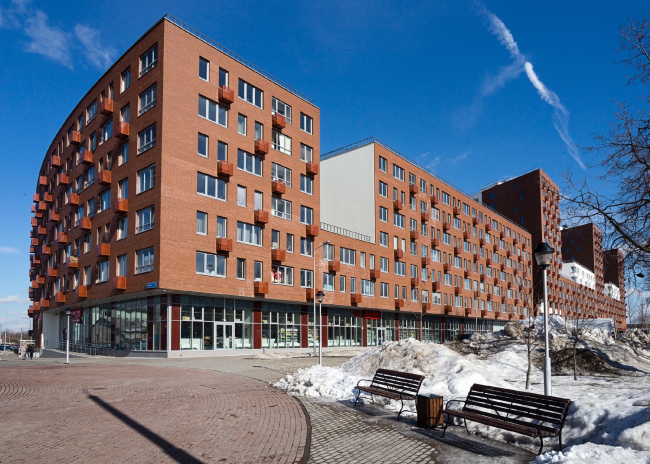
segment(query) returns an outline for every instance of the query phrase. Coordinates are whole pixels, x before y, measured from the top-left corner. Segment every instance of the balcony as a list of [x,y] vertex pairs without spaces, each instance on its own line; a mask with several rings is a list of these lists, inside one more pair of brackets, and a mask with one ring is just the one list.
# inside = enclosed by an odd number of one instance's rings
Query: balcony
[[272,126],[279,130],[285,129],[286,125],[286,117],[277,113],[272,115]]
[[81,143],[81,135],[78,131],[74,130],[70,130],[68,134],[68,139],[70,144],[73,145],[80,145]]
[[397,259],[403,259],[404,255],[404,251],[400,250],[401,249],[397,249],[395,250],[394,251],[394,258]]
[[435,293],[436,292],[440,291],[441,287],[441,283],[438,281],[433,281],[432,284],[432,289]]
[[49,218],[48,218],[50,222],[57,222],[60,220],[60,216],[58,212],[57,212],[50,210],[49,213]]
[[306,225],[306,235],[309,236],[313,237],[318,236],[319,232],[319,226],[311,224],[312,225]]
[[38,238],[32,238],[31,241],[31,245],[34,246],[38,246],[39,242]]
[[336,260],[332,261],[331,260],[328,264],[328,272],[332,273],[336,272],[340,272],[340,270],[341,266],[340,261]]
[[426,222],[429,221],[430,217],[430,213],[428,212],[421,212],[421,220],[422,222]]
[[442,225],[443,225],[443,230],[449,230],[451,228],[451,224],[450,223],[445,221]]
[[57,238],[58,243],[65,244],[66,244],[68,240],[67,237],[67,233],[61,232],[58,235],[58,240]]
[[40,199],[40,198],[39,194],[35,193],[33,195],[33,201],[34,203],[38,203]]
[[218,88],[218,97],[219,101],[227,105],[232,104],[235,100],[235,94],[234,90],[224,85]]
[[478,261],[480,257],[477,253],[474,253],[473,256],[473,260],[474,262],[478,262]]
[[439,200],[437,196],[433,195],[430,196],[430,201],[432,205],[435,205],[439,203]]
[[254,217],[254,222],[258,224],[265,224],[269,222],[269,212],[264,210],[255,210]]
[[38,226],[38,222],[36,218],[34,217],[35,218],[31,218],[31,225],[32,227],[36,227]]
[[486,266],[492,266],[493,264],[493,260],[491,258],[487,258],[486,261]]
[[276,181],[272,181],[272,192],[276,194],[281,195],[286,193],[286,185],[283,181],[277,180]]
[[112,172],[106,169],[101,170],[97,175],[97,180],[99,184],[106,185],[110,185],[112,180]]
[[93,154],[90,150],[86,150],[82,153],[80,153],[80,162],[83,164],[89,165],[93,164]]
[[111,115],[113,112],[113,100],[106,98],[105,98],[100,102],[99,107],[99,113],[103,115]]
[[87,286],[77,286],[76,290],[75,288],[75,293],[78,298],[87,298]]
[[129,138],[130,126],[128,122],[120,121],[115,124],[115,127],[114,134],[117,138],[124,139]]
[[110,244],[106,243],[101,243],[97,245],[96,252],[98,257],[106,257],[110,256]]
[[232,239],[226,238],[217,238],[216,241],[216,251],[219,252],[232,252],[233,248],[233,244]]
[[67,267],[70,268],[78,268],[78,257],[74,256],[70,256],[68,259],[67,263]]
[[39,176],[39,180],[38,184],[41,186],[47,186],[48,181],[46,176]]
[[487,300],[490,301],[494,301],[496,300],[496,296],[494,294],[490,293],[488,293],[487,296]]
[[254,143],[254,150],[256,154],[264,156],[265,155],[269,153],[269,142],[265,140],[260,139],[256,139]]
[[379,269],[371,269],[370,272],[370,278],[373,280],[375,280],[381,277],[381,270]]
[[45,255],[49,255],[51,254],[51,250],[50,246],[44,244],[43,246],[42,244],[42,254]]
[[234,167],[232,163],[225,161],[218,161],[217,164],[217,172],[218,176],[227,177],[231,177],[234,173]]
[[309,175],[314,176],[319,174],[319,165],[316,163],[311,162],[313,163],[306,163],[306,174]]
[[472,217],[472,221],[473,225],[477,225],[478,223],[478,218],[476,217]]
[[38,204],[38,211],[45,212],[47,209],[47,204],[43,201],[39,201]]
[[423,312],[427,312],[431,310],[432,308],[431,303],[427,302],[426,303],[422,303],[422,310]]
[[417,230],[413,230],[411,231],[410,232],[410,238],[411,240],[415,240],[419,239],[420,235],[420,234]]
[[484,293],[479,290],[475,290],[477,291],[474,291],[474,297],[477,298],[482,298],[484,297]]
[[280,249],[272,249],[271,252],[271,257],[272,261],[277,261],[281,262],[286,260],[286,250]]
[[267,282],[261,282],[257,281],[259,282],[254,282],[254,293],[256,294],[260,294],[265,295],[269,293],[269,283]]
[[39,274],[36,278],[36,283],[39,285],[43,285],[45,283],[45,279],[44,276],[40,275]]
[[113,202],[113,211],[114,213],[125,214],[128,212],[128,199],[118,199]]
[[473,309],[470,307],[466,307],[465,310],[465,316],[467,317],[473,315]]
[[486,309],[482,309],[480,312],[480,316],[483,318],[485,318],[487,315],[487,311]]
[[480,238],[479,240],[479,244],[481,247],[485,245],[485,243],[486,243],[484,238]]
[[445,263],[444,262],[443,267],[444,272],[449,272],[451,269],[451,265],[449,263]]
[[416,184],[409,184],[409,192],[411,195],[415,195],[418,193],[418,189]]
[[488,274],[482,273],[480,276],[481,281],[485,282],[488,278],[491,278],[491,276],[486,275]]
[[486,232],[488,232],[492,231],[492,226],[488,223],[487,222],[485,228]]
[[351,304],[358,304],[362,303],[362,295],[359,293],[354,293],[350,295],[351,297]]
[[499,233],[500,238],[504,238],[505,236],[505,234],[503,230],[500,230]]
[[306,299],[309,300],[313,300],[314,298],[314,289],[312,288],[306,288]]
[[78,206],[79,204],[79,195],[76,193],[72,193],[70,194],[69,203],[71,205]]
[[405,300],[400,298],[394,300],[394,304],[396,309],[403,308],[405,303]]
[[473,273],[471,269],[465,269],[464,272],[465,278],[471,278],[473,275]]
[[52,155],[51,160],[51,165],[54,167],[60,167],[61,165],[61,160],[60,156],[54,155]]
[[502,280],[498,277],[495,277],[494,280],[494,285],[498,286],[502,284]]
[[40,307],[45,308],[49,308],[50,304],[49,299],[48,299],[41,297],[40,300]]
[[422,267],[425,267],[430,265],[431,263],[431,259],[428,257],[422,257],[421,259],[421,263]]
[[462,248],[459,246],[455,246],[454,249],[454,254],[456,255],[460,255],[462,251]]
[[462,286],[457,285],[456,287],[455,285],[454,291],[456,295],[462,295],[464,290]]
[[80,218],[78,227],[82,230],[90,230],[92,226],[91,219],[92,218],[86,217],[82,217],[84,218]]
[[461,208],[459,207],[453,207],[453,215],[455,216],[459,216],[461,213]]
[[453,310],[452,306],[448,304],[444,305],[444,313],[446,314],[450,314]]
[[411,280],[411,286],[414,287],[419,287],[421,282],[419,277],[412,277]]
[[403,204],[401,200],[394,200],[393,203],[393,208],[396,210],[402,210],[403,208]]
[[65,294],[61,292],[57,292],[55,295],[55,302],[64,304],[66,302],[66,298]]
[[438,238],[432,238],[431,241],[431,246],[436,248],[440,246],[440,242]]
[[126,288],[126,276],[116,276],[112,278],[112,288],[116,290],[125,290]]

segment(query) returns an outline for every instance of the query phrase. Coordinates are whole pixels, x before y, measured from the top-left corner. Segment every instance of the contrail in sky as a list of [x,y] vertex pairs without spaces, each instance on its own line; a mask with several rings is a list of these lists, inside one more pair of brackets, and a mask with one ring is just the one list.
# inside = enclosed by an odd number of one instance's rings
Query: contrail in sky
[[544,85],[534,71],[531,63],[527,61],[521,52],[512,34],[501,20],[483,5],[478,4],[477,8],[489,21],[488,30],[497,37],[499,41],[509,52],[514,62],[511,66],[502,68],[497,76],[488,83],[483,85],[482,93],[486,95],[491,93],[498,87],[503,87],[506,81],[517,77],[521,71],[525,70],[527,77],[538,92],[542,100],[554,107],[553,122],[555,128],[567,147],[570,154],[582,169],[587,169],[579,154],[575,144],[569,133],[568,126],[570,114],[561,102],[558,96]]

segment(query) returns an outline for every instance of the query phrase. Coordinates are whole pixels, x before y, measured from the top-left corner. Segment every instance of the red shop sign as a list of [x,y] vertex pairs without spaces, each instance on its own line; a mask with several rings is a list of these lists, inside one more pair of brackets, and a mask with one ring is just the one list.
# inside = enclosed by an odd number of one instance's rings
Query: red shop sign
[[82,323],[82,309],[73,309],[72,312],[71,322],[76,323]]
[[354,310],[352,314],[356,317],[361,317],[364,319],[377,319],[377,320],[381,319],[381,311],[375,310]]

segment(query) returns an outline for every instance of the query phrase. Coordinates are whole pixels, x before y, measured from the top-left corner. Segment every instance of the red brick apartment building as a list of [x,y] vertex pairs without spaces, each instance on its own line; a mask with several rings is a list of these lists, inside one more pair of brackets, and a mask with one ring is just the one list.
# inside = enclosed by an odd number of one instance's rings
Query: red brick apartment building
[[[539,168],[528,173],[483,188],[477,197],[485,204],[531,231],[534,246],[543,241],[548,242],[555,250],[554,262],[549,269],[548,282],[549,305],[551,312],[571,318],[582,317],[592,318],[599,317],[614,319],[618,329],[624,330],[626,325],[624,268],[619,250],[602,250],[602,232],[594,224],[586,224],[570,228],[561,227],[560,199],[558,186]],[[542,296],[542,275],[534,261],[533,266],[533,287],[534,301],[539,302]]]

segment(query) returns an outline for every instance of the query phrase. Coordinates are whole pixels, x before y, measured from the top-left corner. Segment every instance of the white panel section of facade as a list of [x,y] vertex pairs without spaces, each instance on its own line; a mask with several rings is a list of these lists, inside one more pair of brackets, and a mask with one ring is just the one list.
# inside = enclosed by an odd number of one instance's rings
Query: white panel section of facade
[[621,295],[620,289],[616,284],[607,282],[609,283],[605,283],[603,293],[613,299],[620,301]]
[[347,152],[322,160],[320,164],[321,174],[321,208],[320,217],[322,222],[355,232],[369,236],[375,244],[375,196],[376,192],[374,144],[372,143]]
[[42,311],[43,323],[43,340],[48,341],[55,342],[62,339],[62,334],[60,329],[59,331],[59,316],[57,312],[53,311]]
[[595,277],[594,273],[584,266],[574,261],[565,261],[562,266],[561,273],[564,277],[573,281],[580,285],[587,287],[591,289],[595,289]]

